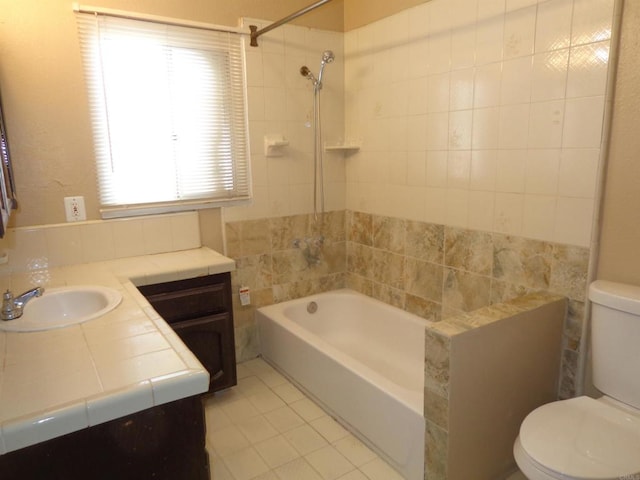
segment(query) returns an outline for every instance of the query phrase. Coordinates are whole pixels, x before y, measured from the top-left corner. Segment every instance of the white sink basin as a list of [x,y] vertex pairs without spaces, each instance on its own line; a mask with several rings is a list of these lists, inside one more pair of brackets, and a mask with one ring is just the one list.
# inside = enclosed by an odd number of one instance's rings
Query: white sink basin
[[25,305],[23,315],[18,319],[6,321],[0,321],[0,330],[20,332],[26,332],[39,331],[60,328],[78,324],[97,318],[109,312],[118,306],[122,298],[121,293],[111,288],[99,286],[72,286],[47,289],[41,297],[33,298]]

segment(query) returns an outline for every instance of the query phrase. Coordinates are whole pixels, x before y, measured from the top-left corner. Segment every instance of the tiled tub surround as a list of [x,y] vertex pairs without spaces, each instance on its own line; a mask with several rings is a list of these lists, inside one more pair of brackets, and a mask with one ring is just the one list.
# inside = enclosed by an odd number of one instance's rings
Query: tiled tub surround
[[[346,258],[345,211],[335,211],[322,214],[317,222],[311,214],[232,222],[225,223],[226,255],[236,260],[236,269],[232,274],[232,285],[236,346],[236,357],[239,362],[255,358],[259,352],[255,326],[254,313],[256,308],[317,293],[345,287]],[[300,249],[294,246],[292,241],[321,235],[325,238],[319,265],[308,266]],[[248,286],[251,290],[251,305],[244,307],[240,305],[238,290],[240,286]]]
[[[313,216],[305,215],[226,223],[227,254],[236,260],[237,270],[232,273],[238,359],[251,359],[259,353],[253,316],[255,308],[330,290],[348,287],[428,319],[436,321],[458,313],[470,311],[536,291],[545,291],[569,297],[569,307],[563,335],[563,362],[560,396],[566,398],[573,396],[582,330],[589,255],[588,249],[495,233],[479,231],[352,211],[326,213],[324,234],[326,238],[323,262],[318,266],[308,267],[299,249],[292,247],[293,239],[315,234]],[[237,290],[241,284],[252,289],[252,306],[240,307]]]
[[425,341],[425,478],[432,480],[493,480],[506,477],[516,468],[511,451],[522,421],[528,413],[538,406],[556,400],[560,358],[560,342],[566,310],[566,299],[557,295],[539,293],[526,295],[514,300],[479,309],[473,312],[456,315],[427,326]]
[[568,316],[564,327],[562,378],[560,396],[566,398],[572,396],[575,390],[574,376],[581,339],[589,254],[588,249],[513,236],[348,211],[347,216],[347,286],[426,318],[436,321],[458,314],[513,299],[532,292],[545,291],[569,298]]
[[[1,426],[0,453],[9,452],[138,411],[206,391],[208,384],[208,373],[167,324],[155,312],[134,285],[172,280],[229,271],[235,267],[232,260],[206,248],[197,248],[183,251],[50,268],[45,286],[51,287],[82,284],[96,284],[118,289],[123,295],[122,303],[113,311],[102,317],[83,324],[56,330],[26,333],[0,332],[0,422]],[[0,286],[18,291],[32,287],[33,274],[17,273],[0,276]]]

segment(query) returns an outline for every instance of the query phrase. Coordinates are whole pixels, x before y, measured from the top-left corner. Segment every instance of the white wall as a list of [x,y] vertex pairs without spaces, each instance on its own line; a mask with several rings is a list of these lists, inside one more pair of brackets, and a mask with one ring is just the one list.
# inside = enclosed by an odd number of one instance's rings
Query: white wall
[[362,139],[362,151],[347,161],[347,209],[501,233],[581,246],[590,246],[598,166],[600,159],[606,83],[614,0],[499,0],[434,0],[345,34],[347,137]]

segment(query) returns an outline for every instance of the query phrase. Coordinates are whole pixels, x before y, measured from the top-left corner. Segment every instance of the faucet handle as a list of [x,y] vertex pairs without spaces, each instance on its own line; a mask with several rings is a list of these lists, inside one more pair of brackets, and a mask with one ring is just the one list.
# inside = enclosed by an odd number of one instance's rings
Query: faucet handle
[[2,307],[0,313],[0,318],[3,320],[9,320],[14,318],[14,297],[11,291],[7,289],[7,291],[3,294],[3,298]]

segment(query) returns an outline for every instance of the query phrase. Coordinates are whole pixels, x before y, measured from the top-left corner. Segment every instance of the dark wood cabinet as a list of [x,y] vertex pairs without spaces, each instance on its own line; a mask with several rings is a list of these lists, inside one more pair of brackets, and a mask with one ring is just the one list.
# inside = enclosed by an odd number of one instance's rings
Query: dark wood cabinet
[[11,452],[0,456],[0,479],[5,480],[205,480],[210,480],[209,458],[205,448],[206,436],[203,405],[200,396],[194,396],[154,407],[136,413]]
[[231,387],[237,383],[230,276],[229,272],[189,279],[137,287],[155,309],[172,328],[208,371],[210,375],[209,393]]

